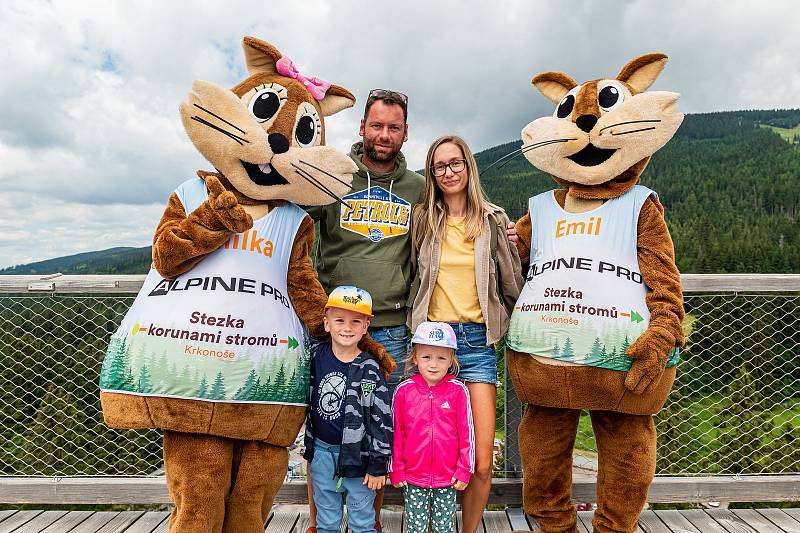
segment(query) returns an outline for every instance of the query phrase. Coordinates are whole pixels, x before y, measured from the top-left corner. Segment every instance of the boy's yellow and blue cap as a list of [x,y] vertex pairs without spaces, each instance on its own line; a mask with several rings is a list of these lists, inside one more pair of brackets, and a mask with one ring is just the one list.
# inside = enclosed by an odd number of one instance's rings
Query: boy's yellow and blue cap
[[371,296],[366,290],[352,286],[339,286],[334,289],[329,296],[325,309],[332,308],[338,308],[352,311],[372,317],[372,300]]

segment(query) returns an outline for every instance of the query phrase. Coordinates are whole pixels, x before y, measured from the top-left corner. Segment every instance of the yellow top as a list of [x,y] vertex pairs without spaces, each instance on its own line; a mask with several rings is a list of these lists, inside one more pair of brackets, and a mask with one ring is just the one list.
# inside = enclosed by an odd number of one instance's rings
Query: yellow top
[[474,242],[466,239],[465,218],[447,216],[444,240],[441,251],[439,270],[436,276],[436,283],[431,295],[428,311],[428,320],[440,322],[467,322],[484,323],[477,292],[474,250]]

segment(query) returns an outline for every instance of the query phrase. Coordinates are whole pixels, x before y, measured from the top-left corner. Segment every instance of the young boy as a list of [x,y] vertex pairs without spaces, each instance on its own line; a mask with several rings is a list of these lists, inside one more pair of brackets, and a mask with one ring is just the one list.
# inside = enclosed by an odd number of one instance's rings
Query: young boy
[[342,492],[346,493],[349,531],[356,533],[375,533],[375,515],[373,507],[375,491],[383,487],[391,454],[392,428],[389,393],[382,370],[372,355],[359,350],[358,343],[367,331],[372,315],[372,301],[369,293],[357,287],[343,286],[332,291],[326,304],[324,326],[331,339],[316,346],[312,355],[311,374],[311,408],[306,421],[305,445],[306,449],[304,456],[310,465],[318,533],[340,533],[342,517]]

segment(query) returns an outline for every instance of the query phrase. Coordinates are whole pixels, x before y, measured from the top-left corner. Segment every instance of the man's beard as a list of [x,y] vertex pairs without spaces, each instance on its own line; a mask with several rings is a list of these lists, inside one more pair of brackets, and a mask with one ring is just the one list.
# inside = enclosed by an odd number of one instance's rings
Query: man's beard
[[369,145],[365,139],[364,148],[365,152],[370,159],[374,161],[381,162],[388,162],[393,160],[396,158],[400,151],[399,149],[390,152],[384,155],[379,153],[375,150],[375,143],[370,141]]

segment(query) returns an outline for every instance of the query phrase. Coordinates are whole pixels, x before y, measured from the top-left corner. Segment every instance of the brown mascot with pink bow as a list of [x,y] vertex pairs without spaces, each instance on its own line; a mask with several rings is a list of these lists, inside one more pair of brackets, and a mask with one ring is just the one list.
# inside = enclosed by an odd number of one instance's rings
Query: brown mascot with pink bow
[[[169,524],[170,532],[263,533],[265,521],[287,471],[287,447],[293,443],[305,418],[309,386],[309,334],[321,335],[326,295],[318,280],[309,255],[315,237],[312,219],[293,202],[316,206],[337,201],[348,191],[356,166],[349,157],[325,146],[324,118],[353,105],[356,99],[346,89],[300,73],[293,63],[270,44],[247,36],[243,45],[249,77],[229,90],[204,81],[194,81],[189,99],[179,109],[188,138],[215,169],[180,184],[171,196],[153,239],[153,268],[110,344],[100,377],[101,401],[106,424],[119,428],[163,428],[167,486],[175,505]],[[365,336],[360,347],[374,354],[386,372],[394,369],[394,363],[381,346]]]

